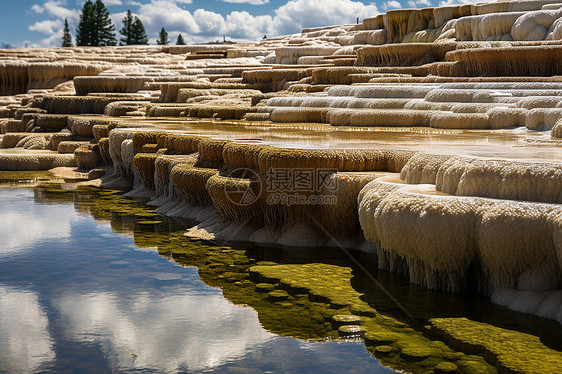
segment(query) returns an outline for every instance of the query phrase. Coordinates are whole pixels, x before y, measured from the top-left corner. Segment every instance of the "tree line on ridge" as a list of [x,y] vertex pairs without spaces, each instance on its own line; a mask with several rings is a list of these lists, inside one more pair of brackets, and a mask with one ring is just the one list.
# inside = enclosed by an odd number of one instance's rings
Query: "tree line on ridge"
[[[87,0],[83,7],[76,30],[76,46],[106,46],[125,45],[148,45],[148,37],[142,21],[128,10],[123,20],[123,27],[118,31],[121,36],[118,41],[115,32],[115,27],[110,17],[110,14],[102,0]],[[62,47],[73,47],[72,36],[67,19],[65,19],[62,41]],[[170,41],[168,33],[163,26],[157,40],[157,45],[167,45]],[[176,45],[184,45],[185,43],[183,36],[179,34],[176,41]]]

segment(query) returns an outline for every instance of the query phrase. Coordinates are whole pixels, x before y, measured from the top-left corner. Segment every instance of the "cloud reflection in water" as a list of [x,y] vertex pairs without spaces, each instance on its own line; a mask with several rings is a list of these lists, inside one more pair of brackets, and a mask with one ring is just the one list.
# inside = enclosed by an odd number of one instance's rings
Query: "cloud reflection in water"
[[26,373],[35,372],[41,367],[50,363],[55,357],[52,340],[49,331],[49,323],[45,312],[41,307],[37,296],[34,292],[27,290],[0,284],[0,346],[0,370],[12,373]]
[[[253,347],[263,344],[274,336],[261,328],[255,310],[234,305],[217,295],[208,294],[204,295],[185,292],[175,286],[164,295],[155,295],[149,292],[144,292],[126,297],[104,292],[81,295],[66,295],[55,303],[56,307],[67,322],[67,338],[85,343],[99,344],[108,360],[112,369],[117,371],[134,368],[151,369],[169,372],[184,368],[200,371],[223,365],[227,362],[242,356]],[[132,353],[138,356],[132,360]]]
[[43,205],[35,204],[31,201],[23,203],[19,197],[25,194],[22,190],[12,189],[0,189],[0,200],[3,206],[0,210],[0,238],[2,238],[2,244],[0,247],[0,257],[3,257],[25,252],[33,245],[37,242],[56,239],[58,241],[68,239],[71,235],[71,225],[73,221],[81,219],[68,206],[62,205]]

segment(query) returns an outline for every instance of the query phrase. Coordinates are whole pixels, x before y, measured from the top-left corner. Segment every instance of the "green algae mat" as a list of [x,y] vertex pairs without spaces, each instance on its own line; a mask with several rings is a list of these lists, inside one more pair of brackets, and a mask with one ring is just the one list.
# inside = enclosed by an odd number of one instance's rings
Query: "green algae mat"
[[548,348],[543,345],[538,337],[531,335],[495,327],[488,324],[472,321],[465,318],[438,318],[429,320],[433,332],[452,347],[486,357],[496,365],[501,372],[514,373],[558,373],[562,371],[562,353]]
[[297,293],[307,292],[309,299],[323,301],[328,309],[337,310],[337,314],[360,314],[364,332],[364,340],[368,350],[384,364],[394,369],[417,373],[446,372],[473,373],[493,373],[497,371],[481,357],[454,351],[441,341],[432,341],[421,332],[394,318],[380,314],[361,299],[362,294],[357,292],[350,283],[353,276],[351,268],[319,263],[310,264],[294,264],[270,266],[254,266],[249,269],[250,279],[260,282],[276,283],[278,288]]

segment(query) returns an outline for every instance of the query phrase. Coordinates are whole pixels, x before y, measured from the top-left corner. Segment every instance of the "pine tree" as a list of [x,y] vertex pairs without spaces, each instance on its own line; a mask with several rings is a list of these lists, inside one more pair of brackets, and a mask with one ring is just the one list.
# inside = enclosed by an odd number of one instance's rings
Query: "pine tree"
[[179,34],[176,41],[176,45],[185,45],[185,42],[183,36],[180,34]]
[[132,15],[131,11],[128,10],[123,20],[123,28],[119,31],[122,36],[120,40],[120,45],[148,45],[148,38],[143,24],[141,20],[137,17]]
[[73,46],[72,41],[72,36],[70,33],[69,27],[67,19],[65,19],[62,42],[62,47],[71,47]]
[[138,45],[147,45],[148,43],[148,39],[145,28],[141,20],[137,17],[135,17],[132,27],[133,44]]
[[93,45],[102,46],[114,46],[117,42],[115,34],[115,28],[111,20],[109,13],[102,0],[97,0],[94,6],[95,26],[93,35],[92,40]]
[[82,12],[80,15],[79,22],[76,31],[76,42],[77,46],[92,46],[92,36],[93,30],[95,26],[94,21],[94,5],[91,0],[87,0],[83,7]]
[[95,4],[91,0],[87,0],[84,5],[76,32],[76,42],[78,46],[101,46],[116,45],[115,30],[114,26],[109,16],[109,12],[101,0],[96,0]]
[[122,36],[120,40],[120,45],[129,45],[133,44],[132,35],[133,16],[130,10],[126,10],[128,11],[123,19],[123,28],[119,31]]
[[166,45],[169,43],[169,39],[168,32],[163,28],[162,28],[159,34],[159,39],[157,40],[157,44],[160,45]]

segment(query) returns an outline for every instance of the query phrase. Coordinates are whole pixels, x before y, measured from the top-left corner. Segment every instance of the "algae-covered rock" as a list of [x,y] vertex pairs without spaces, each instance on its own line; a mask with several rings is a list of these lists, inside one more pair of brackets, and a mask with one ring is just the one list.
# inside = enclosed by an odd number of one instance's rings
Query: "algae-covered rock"
[[279,264],[274,262],[268,261],[260,261],[255,264],[258,266],[274,266]]
[[359,325],[363,324],[363,320],[359,317],[354,315],[334,315],[332,318],[332,322],[334,326],[351,325]]
[[365,303],[361,303],[359,304],[352,304],[350,307],[350,311],[354,314],[361,316],[370,317],[375,317],[376,315],[376,310],[369,306],[369,305]]
[[370,331],[365,334],[365,339],[366,343],[376,345],[385,345],[393,343],[397,341],[400,337],[398,334],[390,332],[380,331],[372,332]]
[[286,300],[290,296],[286,291],[282,290],[276,290],[269,292],[268,296],[270,300],[275,301],[279,301]]
[[435,366],[435,373],[438,374],[448,374],[457,373],[458,367],[454,364],[450,362],[442,362]]
[[406,347],[401,350],[401,355],[405,358],[411,360],[422,360],[427,358],[432,355],[432,350],[424,347]]
[[338,328],[338,332],[341,337],[350,338],[360,338],[364,336],[365,334],[365,329],[357,325],[343,325]]
[[560,352],[547,347],[541,342],[539,337],[519,332],[497,327],[484,323],[473,321],[466,318],[437,318],[429,320],[434,334],[450,346],[468,353],[485,357],[502,370],[506,372],[531,373],[558,373],[562,367],[562,356]]
[[266,292],[268,293],[274,290],[275,286],[275,285],[267,283],[260,283],[256,284],[255,288],[257,292]]
[[392,352],[393,350],[394,349],[390,346],[386,345],[382,345],[375,347],[375,354],[378,355],[386,355]]
[[285,285],[290,289],[308,289],[309,296],[312,300],[336,305],[340,307],[357,304],[358,305],[365,304],[359,297],[363,295],[354,290],[349,281],[352,277],[350,268],[326,264],[291,264],[287,265],[267,266],[255,266],[249,269],[251,277],[255,279],[266,279],[277,280],[281,285]]
[[229,272],[231,271],[223,273],[223,276],[229,280],[230,282],[234,282],[241,281],[244,279],[244,274],[239,273],[235,272]]

